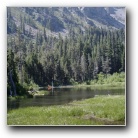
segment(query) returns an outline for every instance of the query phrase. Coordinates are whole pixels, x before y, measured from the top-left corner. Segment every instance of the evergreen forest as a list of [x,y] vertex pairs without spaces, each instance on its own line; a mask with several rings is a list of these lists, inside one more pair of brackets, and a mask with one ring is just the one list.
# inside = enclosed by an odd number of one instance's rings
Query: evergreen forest
[[[40,31],[32,18],[27,18],[21,15],[19,16],[20,24],[18,25],[13,21],[16,20],[9,9],[7,12],[7,69],[7,92],[9,96],[14,86],[10,83],[13,81],[15,85],[16,89],[16,94],[21,95],[26,94],[27,90],[36,85],[41,87],[51,85],[52,80],[54,83],[54,85],[73,85],[76,81],[78,85],[79,84],[93,80],[97,79],[99,73],[103,73],[106,77],[109,74],[125,72],[125,29],[112,29],[100,28],[93,26],[89,26],[85,28],[85,31],[80,28],[69,26],[69,31],[68,35],[63,35],[59,32],[57,36],[50,34],[49,35],[48,26],[42,26]],[[35,36],[30,26],[29,31],[24,28],[30,25],[38,30]],[[11,74],[12,76],[12,81],[11,80]]]

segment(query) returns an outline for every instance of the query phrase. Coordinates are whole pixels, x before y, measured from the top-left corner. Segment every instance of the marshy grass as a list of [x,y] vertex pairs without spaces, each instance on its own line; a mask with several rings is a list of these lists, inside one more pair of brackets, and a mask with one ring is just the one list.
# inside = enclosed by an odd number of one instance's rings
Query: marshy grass
[[[46,106],[40,107],[29,107],[16,109],[8,111],[7,118],[7,124],[10,125],[125,125],[125,96],[121,95],[119,96],[97,96],[97,97],[79,101],[75,101],[65,105]],[[108,121],[103,121],[99,119],[105,119]]]

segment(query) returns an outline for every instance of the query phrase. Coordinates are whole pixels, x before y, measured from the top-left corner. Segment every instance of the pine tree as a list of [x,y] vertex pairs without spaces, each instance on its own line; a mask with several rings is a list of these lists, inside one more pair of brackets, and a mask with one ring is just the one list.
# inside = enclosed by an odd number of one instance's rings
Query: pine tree
[[[7,54],[7,83],[8,81],[7,87],[8,87],[7,89],[8,95],[12,95],[10,96],[15,95],[16,95],[16,86],[18,83],[18,77],[16,71],[16,65],[14,59],[14,54],[12,50],[10,49],[8,49]],[[12,93],[13,91],[14,93],[15,94]]]
[[81,57],[81,65],[82,77],[82,81],[84,81],[86,76],[87,70],[87,66],[86,59],[84,53],[83,54]]
[[44,34],[43,32],[44,38],[45,43],[47,41],[47,37],[45,27],[44,30]]

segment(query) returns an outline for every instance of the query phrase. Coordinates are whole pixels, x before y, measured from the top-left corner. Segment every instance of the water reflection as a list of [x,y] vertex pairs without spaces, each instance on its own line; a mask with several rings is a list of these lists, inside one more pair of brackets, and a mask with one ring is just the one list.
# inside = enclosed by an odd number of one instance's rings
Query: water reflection
[[44,95],[37,95],[32,98],[17,100],[8,100],[7,107],[8,105],[8,109],[12,109],[21,107],[34,106],[43,106],[56,105],[65,104],[75,100],[78,100],[90,98],[94,97],[98,95],[120,95],[125,94],[125,90],[123,89],[114,89],[102,90],[104,89],[99,90],[88,88],[61,88],[57,88]]

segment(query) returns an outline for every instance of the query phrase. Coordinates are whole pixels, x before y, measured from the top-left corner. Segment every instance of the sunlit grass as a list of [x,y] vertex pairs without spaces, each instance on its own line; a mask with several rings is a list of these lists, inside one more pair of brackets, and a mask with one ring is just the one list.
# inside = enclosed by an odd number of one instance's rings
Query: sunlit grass
[[107,74],[108,75],[101,73],[100,72],[97,76],[97,79],[91,80],[84,82],[83,82],[79,84],[79,83],[74,81],[73,79],[71,80],[75,87],[83,87],[87,86],[95,88],[103,88],[107,87],[116,88],[125,88],[125,72],[120,72],[122,73],[114,73],[113,75]]
[[33,95],[48,95],[49,93],[49,91],[44,90],[40,90],[42,91],[39,91]]
[[120,121],[120,125],[124,125],[125,123],[125,96],[97,96],[97,97],[79,101],[75,101],[66,105],[49,106],[39,107],[31,107],[21,108],[9,111],[7,117],[7,124],[10,125],[106,125],[102,122],[90,119],[85,119],[86,114],[87,116],[92,115],[98,118],[106,118],[110,119],[114,121]]

